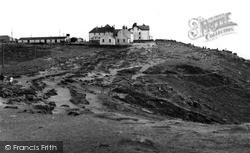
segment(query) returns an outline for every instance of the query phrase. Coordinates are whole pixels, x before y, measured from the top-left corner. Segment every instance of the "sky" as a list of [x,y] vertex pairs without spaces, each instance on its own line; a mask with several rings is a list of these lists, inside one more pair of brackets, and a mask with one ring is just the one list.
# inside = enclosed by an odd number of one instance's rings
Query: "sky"
[[[48,36],[62,36],[68,33],[73,37],[80,37],[88,40],[88,32],[97,26],[105,26],[106,24],[115,25],[116,28],[120,28],[124,25],[131,27],[133,23],[150,25],[150,34],[155,39],[172,39],[186,43],[191,43],[197,46],[205,46],[211,48],[215,48],[231,50],[243,58],[250,59],[249,38],[250,30],[249,32],[250,24],[249,18],[250,10],[247,0],[238,1],[234,0],[209,0],[207,1],[195,0],[123,0],[40,0],[0,0],[0,35],[11,35],[12,31],[15,38],[25,37]],[[201,17],[207,19],[223,13],[227,13],[231,12],[230,20],[238,25],[234,27],[234,32],[226,35],[219,36],[213,40],[207,41],[203,38],[192,40],[187,36],[190,29],[189,24],[189,19]]]

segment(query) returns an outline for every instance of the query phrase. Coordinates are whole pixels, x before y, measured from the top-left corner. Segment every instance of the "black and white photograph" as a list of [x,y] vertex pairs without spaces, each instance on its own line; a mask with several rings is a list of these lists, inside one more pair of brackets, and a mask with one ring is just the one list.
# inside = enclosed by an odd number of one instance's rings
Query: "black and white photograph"
[[0,0],[0,153],[250,153],[250,38],[249,3],[245,0],[240,1],[232,0],[211,0],[207,1],[189,0],[86,0]]

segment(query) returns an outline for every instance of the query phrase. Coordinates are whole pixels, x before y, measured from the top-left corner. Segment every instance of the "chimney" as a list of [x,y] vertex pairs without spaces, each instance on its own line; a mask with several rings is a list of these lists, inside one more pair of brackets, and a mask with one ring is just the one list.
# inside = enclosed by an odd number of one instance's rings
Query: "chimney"
[[138,26],[137,25],[137,23],[135,22],[132,27]]

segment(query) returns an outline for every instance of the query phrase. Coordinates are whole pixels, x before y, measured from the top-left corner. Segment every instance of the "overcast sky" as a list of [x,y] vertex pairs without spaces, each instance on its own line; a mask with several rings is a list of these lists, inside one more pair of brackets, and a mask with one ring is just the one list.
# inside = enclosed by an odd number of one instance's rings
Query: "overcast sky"
[[[234,0],[229,1],[227,0],[208,0],[204,1],[198,0],[172,0],[170,1],[164,0],[91,0],[87,1],[79,0],[0,0],[0,35],[11,35],[11,30],[15,38],[35,36],[56,36],[68,33],[72,36],[81,37],[88,40],[88,32],[97,26],[103,26],[107,24],[113,25],[117,28],[120,28],[124,25],[131,27],[134,22],[141,24],[146,24],[150,26],[150,33],[154,39],[160,38],[169,39],[175,39],[175,40],[194,44],[198,46],[205,46],[213,48],[226,49],[236,52],[239,56],[250,59],[249,38],[250,31],[249,33],[250,23],[249,18],[250,10],[247,0],[238,1]],[[235,33],[221,36],[216,39],[207,42],[203,38],[196,40],[191,40],[188,36],[188,32],[190,29],[187,22],[192,18],[202,17],[206,19],[226,12],[231,12],[230,20],[238,24],[235,28]]]

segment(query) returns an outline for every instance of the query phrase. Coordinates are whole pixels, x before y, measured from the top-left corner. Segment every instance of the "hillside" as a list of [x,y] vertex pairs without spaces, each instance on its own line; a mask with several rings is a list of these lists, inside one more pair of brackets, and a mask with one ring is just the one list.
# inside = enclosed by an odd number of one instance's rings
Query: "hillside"
[[[235,141],[241,150],[234,150],[244,152],[249,146],[248,142],[250,115],[250,61],[239,57],[234,52],[203,48],[170,40],[157,40],[159,41],[143,44],[139,43],[129,47],[100,47],[59,45],[43,46],[35,46],[40,55],[33,58],[22,58],[31,54],[26,48],[33,46],[23,46],[22,50],[9,45],[8,54],[14,56],[8,56],[9,61],[4,71],[6,75],[15,77],[15,84],[1,84],[0,105],[3,109],[2,113],[3,117],[10,112],[22,120],[28,114],[41,119],[44,124],[52,125],[47,129],[59,128],[57,132],[62,131],[61,126],[69,130],[73,123],[75,127],[74,138],[78,139],[77,132],[81,131],[80,124],[84,121],[90,124],[86,117],[94,121],[97,127],[85,125],[88,130],[92,129],[99,131],[101,125],[105,129],[120,127],[119,121],[129,126],[122,125],[125,131],[131,127],[136,128],[138,124],[144,124],[146,129],[156,134],[147,137],[154,139],[160,135],[155,127],[162,125],[165,132],[170,129],[172,136],[176,136],[182,132],[186,133],[192,126],[197,134],[192,133],[188,138],[194,137],[197,142],[205,137],[200,130],[202,126],[206,132],[206,136],[210,134],[212,140],[218,140],[215,131],[222,130],[223,141],[228,139],[229,128],[236,131]],[[158,152],[164,152],[161,147],[154,146],[151,142],[143,142],[135,140],[126,140],[119,141],[116,147],[122,146],[126,148],[139,145],[143,152]],[[8,123],[5,127],[7,131],[15,133],[18,139],[26,138],[29,132],[24,130],[27,134],[19,135],[17,131],[10,131],[6,128],[14,126],[6,119]],[[37,114],[54,115],[58,120],[53,121],[53,125],[46,122],[51,122],[48,116],[36,116]],[[201,149],[193,144],[178,150],[174,147],[174,151],[183,151],[187,149],[192,152],[191,146]],[[39,124],[36,119],[30,117],[24,122]],[[65,119],[66,115],[78,117],[75,122]],[[232,143],[211,144],[212,146],[223,145],[234,148]],[[177,147],[187,143],[186,139],[178,140]],[[111,121],[108,126],[105,122],[100,124],[99,119]],[[163,133],[161,138],[162,142],[156,141],[161,146],[165,138]],[[206,146],[209,152],[213,152],[210,147]],[[17,53],[22,53],[21,61]],[[66,140],[69,148],[72,144]],[[24,123],[18,122],[22,128]],[[104,146],[104,150],[108,148],[110,146]],[[180,129],[184,126],[189,129]],[[49,138],[43,135],[44,140]],[[153,129],[147,129],[148,125]],[[214,129],[209,132],[205,130]],[[60,136],[59,140],[65,138]],[[208,143],[202,141],[203,145]],[[152,145],[147,148],[148,143]],[[53,136],[58,137],[53,132]]]
[[249,88],[250,72],[249,62],[229,52],[199,48],[184,44],[170,41],[163,42],[158,42],[158,45],[152,48],[132,48],[116,51],[105,51],[97,53],[89,62],[85,62],[80,70],[80,74],[90,72],[97,76],[100,72],[102,77],[97,80],[92,80],[93,84],[100,84],[111,88],[113,99],[118,100],[133,105],[148,109],[153,113],[163,116],[170,116],[196,122],[209,123],[234,123],[249,122],[250,118],[250,102],[249,104],[250,92]]
[[[157,45],[150,47],[138,45],[130,48],[96,48],[82,47],[83,53],[79,52],[67,52],[72,46],[65,47],[51,46],[35,47],[43,50],[39,55],[50,55],[52,58],[49,63],[45,60],[37,59],[33,62],[27,58],[26,65],[35,67],[34,71],[42,70],[39,68],[48,65],[44,69],[52,66],[59,71],[66,71],[69,73],[64,77],[69,78],[80,85],[85,86],[101,87],[104,92],[103,94],[118,103],[121,102],[134,106],[147,109],[154,114],[162,116],[178,118],[190,121],[206,123],[241,123],[250,121],[250,105],[249,101],[250,97],[250,62],[233,54],[228,51],[221,51],[202,48],[169,40],[170,41],[157,41]],[[6,57],[15,60],[24,56],[30,57],[31,53],[26,51],[18,46],[16,50],[10,47],[6,52],[13,57]],[[15,72],[11,67],[4,70],[9,73],[16,73],[20,69],[15,63]],[[85,50],[98,50],[87,55]],[[16,54],[21,54],[25,53],[24,55],[17,58]],[[65,53],[64,55],[59,55],[58,51]],[[27,71],[31,69],[21,65]],[[30,51],[30,48],[25,49]]]

